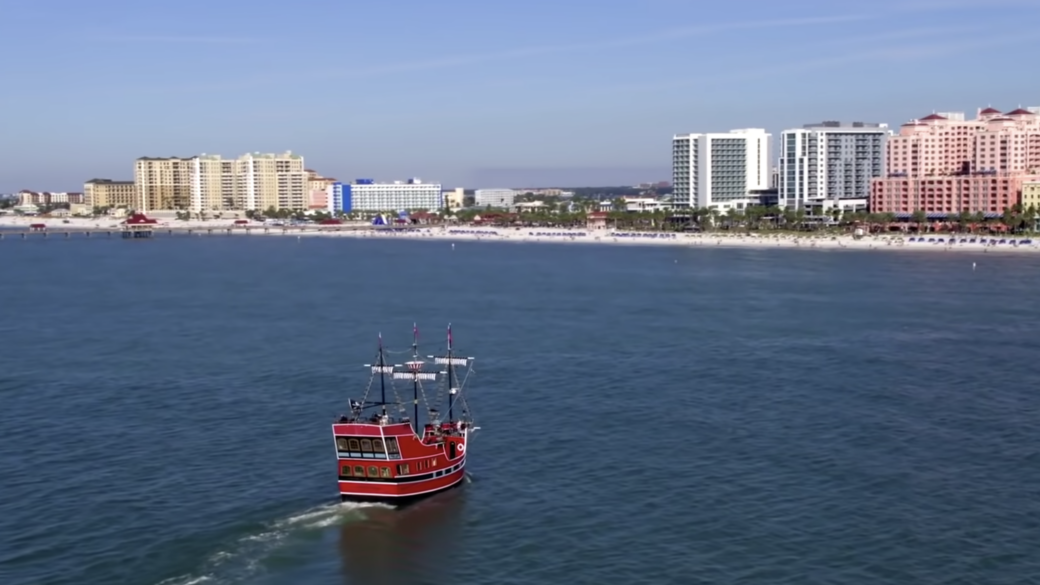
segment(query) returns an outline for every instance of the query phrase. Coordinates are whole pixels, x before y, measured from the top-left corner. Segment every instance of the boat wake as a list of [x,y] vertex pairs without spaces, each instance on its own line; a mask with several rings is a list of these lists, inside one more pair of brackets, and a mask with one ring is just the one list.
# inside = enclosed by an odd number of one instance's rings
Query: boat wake
[[265,561],[286,551],[296,543],[309,540],[308,534],[328,527],[366,519],[365,510],[375,508],[393,509],[391,505],[344,502],[319,506],[294,515],[265,524],[262,529],[236,539],[207,558],[196,571],[161,581],[155,585],[211,585],[239,583],[253,579],[264,571]]

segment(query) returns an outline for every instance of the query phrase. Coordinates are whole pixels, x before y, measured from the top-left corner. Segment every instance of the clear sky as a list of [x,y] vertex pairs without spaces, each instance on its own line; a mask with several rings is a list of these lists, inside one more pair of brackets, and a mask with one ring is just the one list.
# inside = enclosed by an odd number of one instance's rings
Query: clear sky
[[933,112],[1040,105],[1035,65],[1040,51],[1040,0],[874,0],[870,2],[824,2],[820,0],[411,0],[179,1],[165,4],[140,0],[0,0],[0,28],[5,43],[0,63],[0,193],[20,190],[79,191],[89,178],[131,179],[135,157],[287,151],[303,154],[309,167],[342,180],[419,178],[468,187],[610,184],[669,179],[671,135],[761,126],[772,132],[826,119],[899,123]]

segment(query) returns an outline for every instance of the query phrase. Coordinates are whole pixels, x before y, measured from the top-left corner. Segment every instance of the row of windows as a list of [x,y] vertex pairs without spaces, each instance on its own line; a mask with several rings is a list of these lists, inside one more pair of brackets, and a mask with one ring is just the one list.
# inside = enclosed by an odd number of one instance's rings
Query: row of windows
[[[392,479],[390,468],[385,466],[368,466],[348,464],[341,464],[339,480],[354,481],[383,481]],[[457,471],[461,466],[461,462],[449,468],[437,471],[427,475],[405,479],[401,481],[414,481],[428,479],[432,477],[439,477]],[[410,474],[409,464],[398,464],[396,468],[397,476],[406,476]],[[431,461],[427,460],[417,465],[417,467],[430,468]],[[435,458],[431,464],[436,464]]]
[[368,466],[366,475],[366,468],[360,465],[354,466],[347,464],[341,465],[340,476],[350,478],[387,479],[391,478],[390,469],[386,467]]
[[387,437],[385,440],[378,438],[336,436],[337,449],[341,455],[350,457],[386,459],[400,459],[400,452],[397,437]]

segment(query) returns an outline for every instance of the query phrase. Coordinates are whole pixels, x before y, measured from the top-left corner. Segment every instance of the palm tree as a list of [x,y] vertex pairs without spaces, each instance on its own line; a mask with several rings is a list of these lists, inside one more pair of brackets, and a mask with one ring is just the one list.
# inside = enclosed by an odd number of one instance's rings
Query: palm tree
[[926,223],[927,219],[927,214],[922,210],[919,209],[914,211],[911,215],[911,220],[917,224],[918,230],[920,232],[926,230],[922,230],[922,225]]
[[1001,223],[1010,231],[1014,231],[1019,223],[1018,217],[1016,212],[1014,209],[1005,207],[1002,214]]
[[1038,212],[1036,205],[1031,204],[1025,211],[1023,215],[1026,229],[1029,231],[1035,231],[1037,222]]

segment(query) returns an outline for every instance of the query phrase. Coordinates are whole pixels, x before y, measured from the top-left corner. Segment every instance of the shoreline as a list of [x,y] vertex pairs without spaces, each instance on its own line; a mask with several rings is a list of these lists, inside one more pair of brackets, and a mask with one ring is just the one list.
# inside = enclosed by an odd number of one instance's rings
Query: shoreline
[[[235,227],[232,220],[181,220],[157,224],[156,231],[174,230],[180,233],[198,230],[214,231],[212,235],[266,237],[275,236],[403,239],[463,242],[558,243],[562,244],[675,246],[695,248],[712,247],[765,249],[775,248],[829,250],[925,251],[987,253],[1019,253],[1040,252],[1040,240],[1025,236],[1016,237],[962,234],[932,234],[923,236],[898,234],[867,235],[858,239],[850,234],[834,235],[747,233],[644,232],[606,229],[527,228],[508,227],[504,228],[465,226],[410,226],[398,228],[377,228],[359,224],[343,226],[277,227],[251,224],[249,233],[240,225]],[[122,229],[117,221],[70,218],[68,223],[26,218],[0,217],[0,231],[26,230],[31,223],[46,223],[50,234],[60,234],[66,232],[108,232]],[[38,233],[27,237],[39,237]]]

